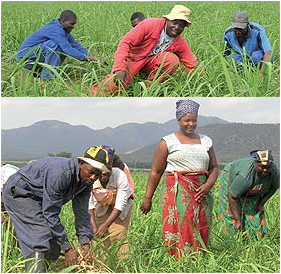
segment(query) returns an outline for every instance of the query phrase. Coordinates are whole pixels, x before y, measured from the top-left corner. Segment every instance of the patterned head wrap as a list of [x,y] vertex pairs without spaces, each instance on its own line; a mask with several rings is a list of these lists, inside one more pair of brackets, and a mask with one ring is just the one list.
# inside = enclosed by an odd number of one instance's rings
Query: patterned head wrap
[[184,100],[180,100],[176,102],[176,117],[178,121],[184,116],[188,113],[192,113],[198,115],[198,110],[200,106],[201,105],[192,100],[188,99]]
[[250,152],[250,156],[252,157],[257,161],[261,162],[262,165],[267,165],[271,164],[274,160],[273,158],[272,151],[269,149],[265,150],[255,150]]
[[101,146],[103,150],[107,151],[109,159],[109,163],[112,164],[114,157],[115,149],[111,147],[104,145]]

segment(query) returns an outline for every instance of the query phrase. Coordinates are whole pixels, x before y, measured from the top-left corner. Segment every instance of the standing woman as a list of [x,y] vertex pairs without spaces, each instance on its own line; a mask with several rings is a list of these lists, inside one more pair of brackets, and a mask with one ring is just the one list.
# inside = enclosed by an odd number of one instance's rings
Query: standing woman
[[274,194],[280,186],[280,173],[277,167],[273,162],[273,156],[271,150],[265,149],[267,150],[256,150],[249,153],[251,157],[239,159],[232,162],[225,166],[221,178],[219,186],[220,191],[219,196],[219,223],[223,226],[224,230],[233,233],[240,230],[246,233],[246,239],[256,239],[263,236],[267,233],[264,210],[264,205]]
[[179,126],[178,131],[162,138],[155,152],[154,158],[146,189],[145,197],[141,206],[142,213],[146,214],[150,211],[152,204],[152,198],[162,176],[165,170],[164,181],[161,190],[161,206],[163,210],[162,216],[163,234],[163,239],[165,246],[169,247],[168,252],[172,255],[179,259],[182,252],[188,253],[207,246],[209,237],[212,218],[213,199],[210,191],[217,179],[218,171],[216,158],[211,139],[207,136],[196,133],[199,104],[196,102],[188,99],[176,101],[176,116]]

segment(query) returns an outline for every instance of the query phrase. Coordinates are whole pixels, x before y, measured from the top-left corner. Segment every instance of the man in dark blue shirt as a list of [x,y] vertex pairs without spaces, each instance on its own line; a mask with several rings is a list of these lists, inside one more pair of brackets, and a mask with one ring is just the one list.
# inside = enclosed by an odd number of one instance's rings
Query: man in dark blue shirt
[[75,219],[75,225],[76,233],[84,255],[89,254],[89,243],[93,237],[93,229],[90,223],[90,217],[88,211],[88,205],[93,182],[100,177],[102,171],[110,171],[107,167],[112,157],[102,146],[88,148],[83,157],[73,158],[72,159],[60,157],[49,157],[36,160],[26,165],[8,179],[3,188],[3,197],[5,207],[13,223],[22,253],[24,258],[30,258],[26,263],[26,272],[46,272],[46,265],[45,260],[56,260],[59,256],[61,251],[65,251],[65,265],[69,266],[77,263],[78,253],[71,245],[66,234],[64,227],[61,223],[59,216],[63,205],[72,199],[72,206]]
[[[22,59],[27,63],[24,68],[31,70],[36,60],[39,62],[48,64],[55,67],[60,66],[65,59],[67,55],[81,61],[91,61],[98,62],[98,60],[94,57],[83,47],[78,43],[70,33],[76,25],[77,17],[73,11],[65,10],[60,15],[59,19],[53,20],[30,35],[26,39],[21,45],[17,55],[18,59]],[[41,79],[50,79],[56,75],[45,67],[37,66],[36,70],[41,73]]]
[[[261,64],[261,70],[263,70],[264,63],[272,61],[272,51],[270,43],[264,28],[260,25],[253,22],[249,22],[249,16],[247,12],[235,12],[233,19],[232,24],[225,32],[223,36],[223,41],[226,46],[224,56],[228,56],[230,60],[234,59],[233,60],[238,63],[242,63],[246,61],[254,65],[258,65]],[[246,56],[247,60],[244,60],[244,56]]]

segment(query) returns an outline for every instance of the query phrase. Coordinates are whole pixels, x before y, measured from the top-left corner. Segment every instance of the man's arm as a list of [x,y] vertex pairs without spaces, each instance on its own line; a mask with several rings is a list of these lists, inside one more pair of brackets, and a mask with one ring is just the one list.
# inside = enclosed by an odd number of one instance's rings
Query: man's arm
[[263,62],[262,62],[260,71],[263,72],[265,68],[265,63],[267,62],[271,62],[272,57],[272,53],[271,51],[267,51],[266,53],[265,51],[263,58]]
[[68,39],[67,35],[63,29],[58,26],[52,26],[51,28],[47,30],[46,36],[51,40],[58,44],[60,48],[63,53],[81,61],[85,60],[88,53],[86,50],[82,52],[73,47],[71,43]]
[[72,206],[75,217],[75,223],[76,235],[78,238],[79,242],[81,246],[88,243],[92,240],[93,236],[93,228],[91,224],[90,216],[88,210],[89,203],[90,193],[92,189],[92,186],[90,186],[73,198],[72,202]]
[[68,39],[73,48],[79,51],[84,55],[85,55],[85,59],[84,60],[86,61],[99,62],[90,52],[79,43],[76,41],[74,37],[70,34],[67,35],[69,35],[69,39]]
[[230,44],[226,38],[225,37],[224,44],[224,49],[223,56],[225,57],[230,55],[231,53],[231,48]]
[[191,50],[189,46],[182,36],[178,37],[177,46],[177,50],[176,54],[178,55],[180,61],[184,66],[186,71],[188,72],[192,72],[199,63],[196,59]]
[[53,235],[57,240],[58,243],[63,251],[70,249],[72,247],[67,237],[64,226],[61,224],[59,216],[63,205],[63,192],[60,190],[63,189],[68,185],[66,181],[61,179],[61,177],[56,177],[49,174],[48,177],[48,181],[43,191],[43,197],[42,206],[43,214]]
[[[142,43],[144,38],[148,31],[152,27],[153,21],[152,23],[148,20],[147,19],[145,24],[142,22],[132,29],[121,39],[119,43],[116,51],[114,55],[115,57],[115,61],[113,67],[113,73],[117,72],[122,71],[126,72],[127,68],[128,57],[130,49],[139,45]],[[123,80],[125,80],[125,75],[124,77],[122,73],[118,76]]]

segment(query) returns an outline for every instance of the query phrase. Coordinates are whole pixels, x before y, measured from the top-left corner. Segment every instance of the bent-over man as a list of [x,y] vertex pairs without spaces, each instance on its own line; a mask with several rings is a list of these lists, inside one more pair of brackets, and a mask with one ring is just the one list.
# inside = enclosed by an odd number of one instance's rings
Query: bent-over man
[[[228,57],[231,62],[232,58],[237,64],[245,62],[255,66],[261,65],[261,71],[263,71],[264,63],[272,61],[272,51],[270,43],[264,28],[260,25],[253,22],[249,22],[249,16],[247,12],[242,12],[238,11],[240,12],[235,12],[232,22],[232,24],[225,32],[223,36],[223,41],[226,45],[224,55]],[[245,60],[244,55],[246,58]]]
[[93,231],[90,221],[90,216],[88,212],[88,204],[92,187],[94,181],[100,177],[102,171],[108,172],[107,164],[109,160],[107,152],[99,146],[87,149],[83,157],[72,158],[72,159],[60,157],[48,157],[39,159],[24,166],[17,172],[9,177],[3,188],[3,197],[5,207],[12,221],[23,257],[28,259],[25,264],[25,271],[39,273],[46,272],[47,268],[46,260],[49,261],[56,260],[59,256],[61,251],[65,252],[65,266],[77,264],[78,260],[78,253],[70,243],[62,223],[59,216],[64,204],[71,200],[75,221],[76,234],[82,248],[82,252],[85,256],[89,254],[89,243],[93,237]]
[[[90,61],[99,62],[96,58],[91,55],[89,51],[79,44],[70,33],[75,27],[77,20],[77,16],[72,10],[64,10],[58,19],[52,20],[47,24],[34,32],[26,38],[26,39],[21,45],[17,55],[18,59],[26,59],[27,64],[25,65],[25,69],[32,70],[36,61],[50,65],[56,68],[57,67],[62,64],[66,57],[69,56],[81,61]],[[35,72],[35,76],[41,76],[41,78],[49,80],[55,77],[55,74],[46,68],[36,64]]]
[[192,72],[199,63],[194,56],[188,44],[181,35],[185,27],[189,27],[192,23],[189,19],[190,14],[190,10],[186,7],[182,5],[175,5],[171,12],[161,18],[150,18],[146,19],[141,22],[123,37],[119,44],[115,53],[115,61],[110,74],[99,84],[92,85],[92,96],[103,96],[102,90],[114,96],[118,94],[119,88],[119,79],[123,88],[126,88],[133,78],[139,71],[149,75],[147,80],[152,81],[157,76],[157,82],[161,83],[166,80],[168,76],[174,73],[181,62],[188,72]]

